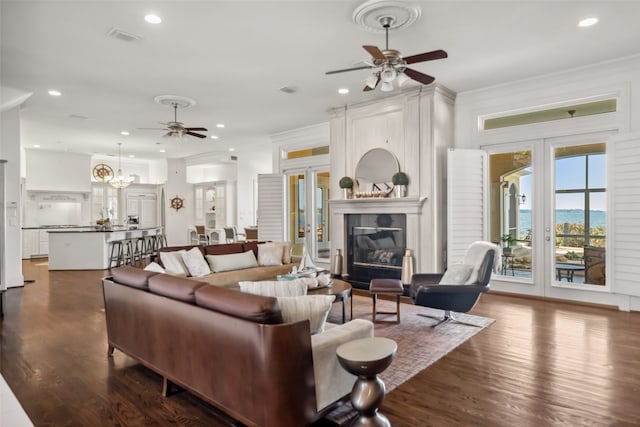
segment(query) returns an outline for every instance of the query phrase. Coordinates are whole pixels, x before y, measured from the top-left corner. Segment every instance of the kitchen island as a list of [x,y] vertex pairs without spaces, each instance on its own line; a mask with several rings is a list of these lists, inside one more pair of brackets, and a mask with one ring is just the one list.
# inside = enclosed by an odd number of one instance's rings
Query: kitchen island
[[66,230],[58,229],[48,231],[49,235],[48,270],[104,270],[109,268],[109,260],[111,248],[111,242],[132,238],[136,238],[151,235],[161,234],[162,227],[152,228],[103,230],[87,229]]

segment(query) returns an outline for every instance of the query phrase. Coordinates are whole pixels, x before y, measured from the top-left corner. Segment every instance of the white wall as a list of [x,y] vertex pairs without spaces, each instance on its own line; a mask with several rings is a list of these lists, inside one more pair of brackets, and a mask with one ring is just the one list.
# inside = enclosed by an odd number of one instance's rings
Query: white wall
[[[151,174],[152,176],[151,168],[154,167],[154,174],[158,173],[157,169],[155,169],[155,163],[158,161],[153,161],[138,159],[131,159],[125,156],[124,154],[120,163],[124,177],[134,175],[140,178],[135,182],[147,184],[148,183],[156,184],[159,182],[152,180]],[[91,157],[91,166],[92,170],[95,165],[103,163],[111,167],[114,173],[117,174],[119,162],[117,157],[100,155],[95,155]]]
[[4,248],[0,248],[0,256],[4,256],[4,264],[3,279],[8,287],[22,286],[24,282],[21,265],[21,207],[20,168],[21,160],[20,137],[20,117],[19,106],[0,112],[0,158],[7,160],[5,167],[5,201],[6,223]]
[[167,180],[167,164],[166,160],[163,159],[159,160],[149,161],[149,183],[154,184],[164,184]]
[[45,191],[76,192],[91,192],[91,156],[85,154],[65,152],[34,149],[26,149],[26,186],[27,190]]
[[245,227],[258,224],[256,215],[257,207],[257,178],[258,174],[267,174],[273,172],[271,157],[271,145],[269,141],[266,152],[258,150],[241,154],[238,159],[237,194],[237,225],[240,231]]
[[[186,178],[187,170],[185,159],[167,159],[167,164],[168,178],[166,186],[166,204],[165,208],[166,214],[166,227],[165,231],[169,246],[178,245],[185,245],[189,243],[188,232],[188,227],[193,225],[194,215],[194,193],[193,184],[188,184]],[[184,199],[184,208],[177,211],[170,207],[170,201],[174,196],[178,196]]]

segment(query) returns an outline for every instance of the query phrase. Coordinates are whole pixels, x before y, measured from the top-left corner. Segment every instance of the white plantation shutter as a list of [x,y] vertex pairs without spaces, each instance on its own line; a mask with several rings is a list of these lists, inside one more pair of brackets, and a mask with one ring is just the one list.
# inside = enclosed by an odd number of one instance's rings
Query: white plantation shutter
[[614,292],[631,295],[640,296],[640,133],[612,137],[607,145],[608,193],[609,201],[608,206],[609,220],[607,226],[607,261],[606,268],[607,276],[606,281],[610,283]]
[[447,161],[447,265],[462,261],[468,247],[473,242],[479,240],[485,240],[487,224],[486,204],[487,190],[485,185],[487,164],[487,153],[481,150],[461,149],[448,149]]
[[257,222],[258,228],[258,240],[265,240],[282,241],[285,237],[285,176],[282,174],[258,174],[258,218]]

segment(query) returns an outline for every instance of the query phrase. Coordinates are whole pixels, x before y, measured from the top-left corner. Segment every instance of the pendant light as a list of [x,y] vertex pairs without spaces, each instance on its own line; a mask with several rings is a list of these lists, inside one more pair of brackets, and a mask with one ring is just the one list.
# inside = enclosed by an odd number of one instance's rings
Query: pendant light
[[109,182],[112,187],[120,189],[128,187],[132,182],[132,177],[124,177],[121,167],[121,147],[122,143],[118,143],[118,167],[117,174]]

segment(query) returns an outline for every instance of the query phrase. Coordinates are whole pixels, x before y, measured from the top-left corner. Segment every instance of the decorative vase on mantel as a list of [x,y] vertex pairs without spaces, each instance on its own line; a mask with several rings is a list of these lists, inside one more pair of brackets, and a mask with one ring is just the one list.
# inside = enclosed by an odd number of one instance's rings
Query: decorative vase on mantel
[[394,185],[394,193],[396,198],[406,197],[407,193],[407,186],[409,182],[408,177],[404,172],[399,171],[392,176],[392,182]]

